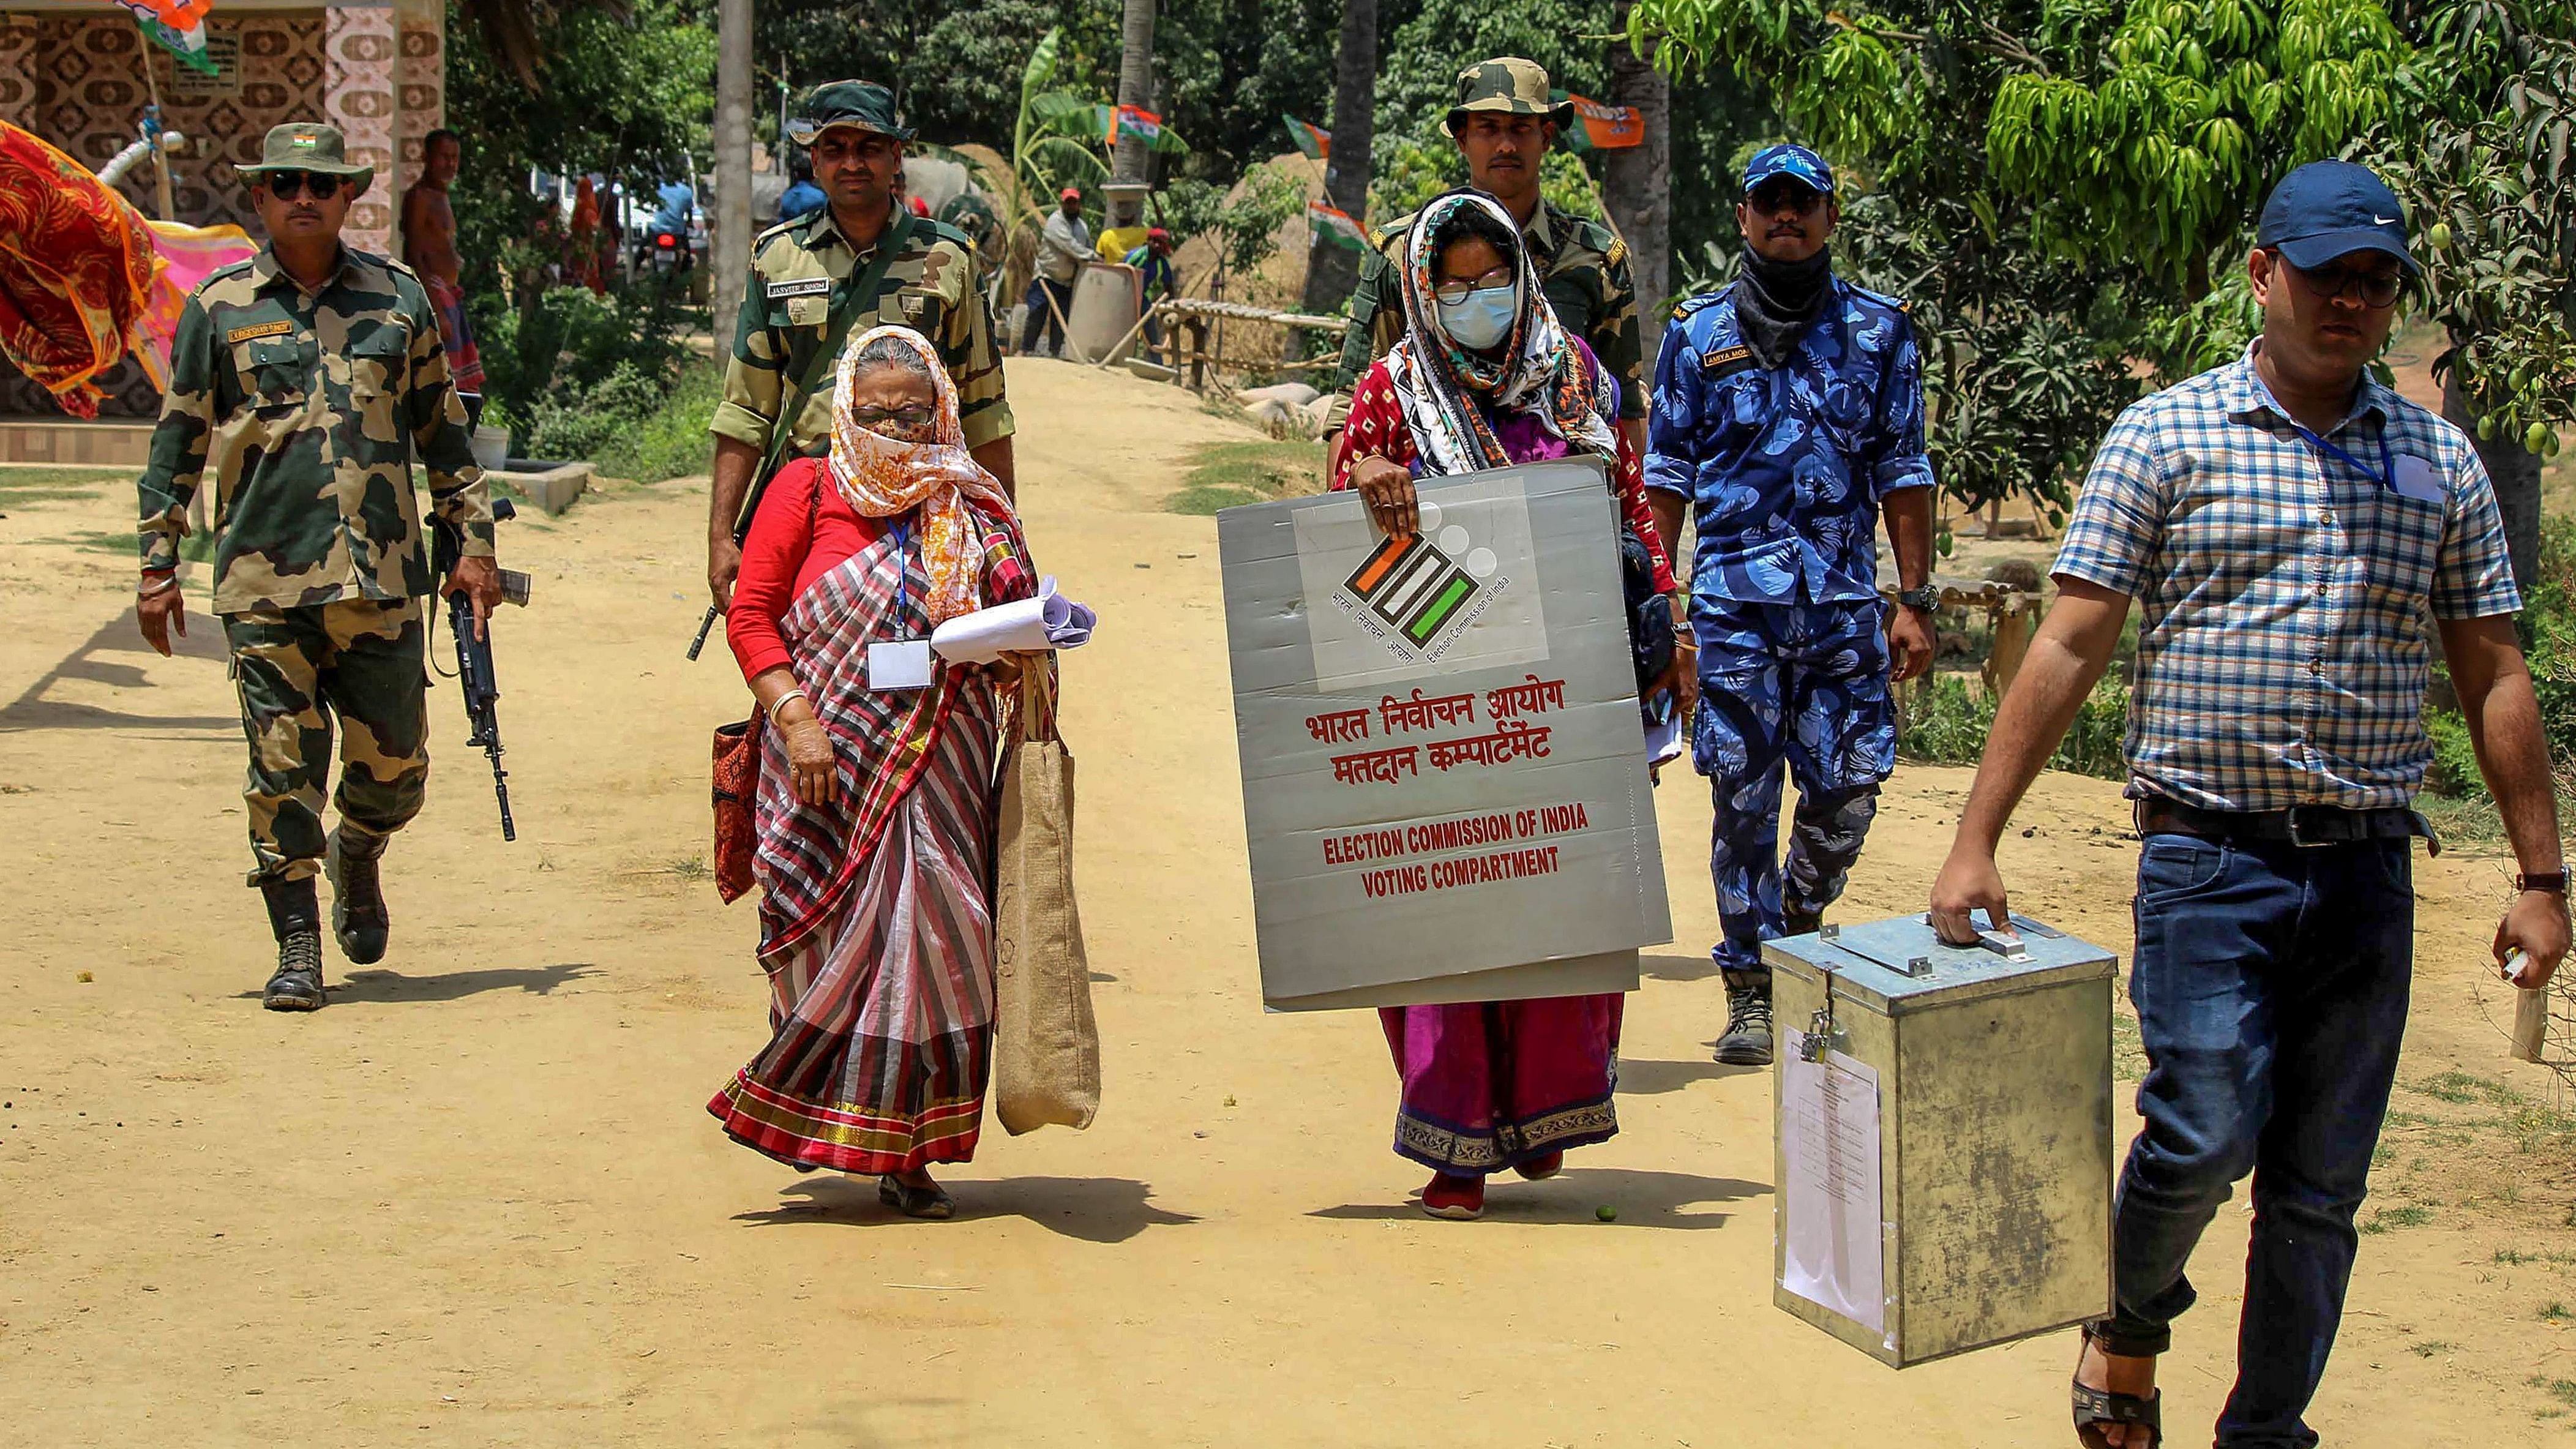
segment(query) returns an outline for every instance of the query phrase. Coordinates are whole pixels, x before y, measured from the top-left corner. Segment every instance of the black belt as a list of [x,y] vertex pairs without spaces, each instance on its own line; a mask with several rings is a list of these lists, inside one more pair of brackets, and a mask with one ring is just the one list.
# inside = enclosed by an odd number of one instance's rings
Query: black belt
[[2225,811],[2206,809],[2152,794],[2136,802],[2134,814],[2139,834],[2176,833],[2223,843],[2285,843],[2304,848],[2395,838],[2421,837],[2428,842],[2428,853],[2438,857],[2442,843],[2428,821],[2417,811],[2403,807],[2352,809],[2323,804],[2268,811]]

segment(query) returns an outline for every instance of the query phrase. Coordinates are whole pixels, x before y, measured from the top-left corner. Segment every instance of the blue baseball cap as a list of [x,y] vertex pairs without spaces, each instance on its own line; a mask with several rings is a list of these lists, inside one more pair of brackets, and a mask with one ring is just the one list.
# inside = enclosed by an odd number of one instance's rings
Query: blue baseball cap
[[2304,270],[2323,267],[2339,257],[2360,251],[2381,251],[2397,259],[2410,273],[2422,270],[2409,251],[2404,212],[2394,192],[2367,167],[2344,161],[2317,161],[2294,169],[2274,188],[2260,215],[2255,245],[2279,250],[2292,264]]
[[1769,147],[1756,154],[1748,164],[1742,180],[1742,191],[1748,195],[1760,184],[1774,177],[1787,176],[1823,194],[1831,195],[1836,189],[1831,169],[1819,155],[1806,147],[1794,144],[1782,144]]

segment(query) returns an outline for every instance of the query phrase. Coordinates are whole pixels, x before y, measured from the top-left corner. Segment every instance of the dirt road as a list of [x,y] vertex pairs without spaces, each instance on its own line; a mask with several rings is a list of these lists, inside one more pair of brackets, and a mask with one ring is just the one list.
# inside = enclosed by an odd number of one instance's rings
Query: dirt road
[[[2064,1445],[2068,1335],[1893,1374],[1772,1308],[1769,1079],[1708,1061],[1724,1008],[1702,952],[1716,925],[1702,860],[1709,805],[1693,776],[1668,777],[1658,799],[1682,944],[1659,951],[1626,1020],[1618,1136],[1545,1185],[1501,1184],[1483,1223],[1431,1222],[1405,1203],[1422,1174],[1386,1150],[1394,1079],[1369,1016],[1264,1017],[1257,1002],[1212,521],[1158,512],[1193,445],[1244,434],[1173,391],[1048,363],[1012,364],[1026,514],[1039,560],[1104,615],[1100,640],[1068,661],[1067,730],[1083,769],[1081,881],[1107,1059],[1106,1106],[1092,1132],[987,1137],[947,1225],[892,1220],[865,1185],[799,1176],[724,1141],[701,1103],[765,1037],[749,906],[721,909],[703,875],[708,727],[745,709],[730,660],[681,661],[701,606],[702,489],[612,488],[560,519],[512,524],[504,554],[537,575],[538,603],[498,635],[519,843],[499,843],[482,757],[463,748],[452,687],[436,691],[432,801],[387,867],[396,945],[380,970],[332,964],[333,1004],[312,1018],[265,1014],[254,997],[271,959],[241,837],[241,743],[210,617],[173,661],[147,655],[130,634],[130,556],[79,541],[130,526],[128,487],[0,508],[0,836],[13,844],[0,1024],[0,1445],[1408,1445],[1460,1437],[1503,1445]],[[2478,1003],[2501,866],[2456,852],[2424,870],[2418,1017],[2345,1335],[2314,1417],[2331,1444],[2563,1444],[2576,1364],[2568,1326],[2568,1150],[2542,1083],[2509,1067]],[[2022,907],[2126,952],[2129,869],[2115,785],[2048,779],[2005,856]],[[1844,916],[1920,908],[1967,772],[1909,767],[1897,777]],[[2203,1296],[2166,1371],[2175,1444],[2200,1442],[2228,1379],[2244,1216],[2231,1208],[2199,1257]]]

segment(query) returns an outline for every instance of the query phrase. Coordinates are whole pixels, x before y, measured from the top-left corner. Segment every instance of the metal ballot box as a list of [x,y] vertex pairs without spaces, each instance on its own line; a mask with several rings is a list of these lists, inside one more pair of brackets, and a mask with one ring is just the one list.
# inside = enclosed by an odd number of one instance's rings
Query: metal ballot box
[[2111,952],[2017,915],[2018,936],[1987,932],[1977,947],[1946,946],[1919,914],[1765,942],[1779,1030],[1776,1092],[1775,1303],[1895,1368],[2070,1326],[2108,1313],[2112,1302]]

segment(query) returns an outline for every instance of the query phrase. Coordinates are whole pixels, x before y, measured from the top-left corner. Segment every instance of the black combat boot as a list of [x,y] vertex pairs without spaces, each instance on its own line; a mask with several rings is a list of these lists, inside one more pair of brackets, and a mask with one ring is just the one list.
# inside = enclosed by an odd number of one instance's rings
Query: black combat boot
[[318,907],[313,881],[309,878],[264,883],[262,889],[279,950],[278,966],[263,992],[263,1006],[272,1011],[312,1011],[324,1006],[323,970]]
[[378,866],[388,840],[341,824],[329,837],[324,866],[335,892],[332,916],[333,933],[344,955],[352,964],[367,965],[380,961],[386,951],[390,919],[380,890]]
[[1822,923],[1822,911],[1808,912],[1789,910],[1784,912],[1783,938],[1814,934],[1820,930]]
[[1770,971],[1746,971],[1726,968],[1722,973],[1728,998],[1729,1018],[1727,1029],[1716,1044],[1714,1058],[1723,1065],[1766,1066],[1772,1064],[1774,1047]]

